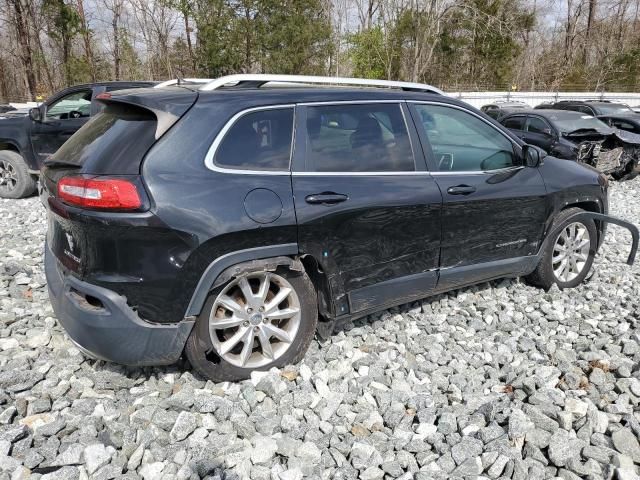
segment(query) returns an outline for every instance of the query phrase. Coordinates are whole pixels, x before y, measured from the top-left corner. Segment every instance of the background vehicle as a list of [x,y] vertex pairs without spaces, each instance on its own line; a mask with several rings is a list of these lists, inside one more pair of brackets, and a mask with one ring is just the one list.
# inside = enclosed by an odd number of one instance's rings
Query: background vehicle
[[61,91],[51,97],[38,107],[31,109],[28,115],[12,115],[10,111],[0,121],[0,198],[20,198],[31,195],[35,191],[37,178],[42,160],[54,152],[72,135],[94,115],[98,112],[102,105],[94,101],[97,94],[125,88],[148,87],[155,85],[155,82],[106,82],[94,84],[77,85]]
[[489,116],[495,119],[498,119],[503,116],[509,113],[523,109],[527,109],[531,108],[529,105],[523,102],[515,101],[496,101],[496,102],[482,106],[481,110]]
[[538,146],[557,158],[573,160],[589,165],[617,179],[627,179],[635,177],[640,169],[640,136],[612,128],[597,118],[573,111],[535,109],[508,115],[500,119],[500,122],[517,136],[529,144]]
[[615,114],[632,114],[636,113],[627,105],[622,103],[617,103],[604,100],[564,100],[556,102],[544,103],[535,107],[535,109],[570,110],[593,116],[597,116]]
[[[247,377],[251,371],[297,362],[304,354],[320,321],[321,330],[341,321],[443,291],[506,276],[526,275],[536,286],[570,288],[584,281],[602,237],[607,209],[607,180],[592,169],[547,156],[541,163],[541,150],[525,144],[480,112],[426,85],[369,80],[236,74],[197,86],[115,92],[100,99],[107,107],[45,162],[41,175],[43,204],[48,208],[49,225],[45,255],[47,282],[54,311],[71,338],[88,354],[128,365],[173,363],[184,351],[192,365],[207,378],[229,380]],[[287,88],[283,82],[382,86],[387,88]],[[278,88],[259,88],[270,82],[279,82]]]
[[6,104],[0,104],[0,113],[5,113],[11,111],[16,110],[16,108],[10,105]]

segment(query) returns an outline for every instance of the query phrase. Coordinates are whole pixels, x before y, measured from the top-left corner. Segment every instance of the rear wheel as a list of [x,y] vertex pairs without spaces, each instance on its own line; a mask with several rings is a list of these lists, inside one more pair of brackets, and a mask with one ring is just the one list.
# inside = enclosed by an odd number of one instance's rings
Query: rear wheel
[[564,225],[561,230],[552,241],[547,244],[539,264],[534,272],[526,280],[535,285],[548,289],[555,283],[562,289],[575,287],[584,281],[593,263],[597,247],[597,230],[594,220],[584,220],[572,221],[569,216],[584,211],[578,208],[571,208],[559,213],[553,227],[554,231],[557,225]]
[[279,367],[300,361],[304,355],[314,335],[317,323],[316,293],[307,274],[281,269],[275,272],[253,272],[235,278],[211,294],[186,344],[185,351],[192,366],[202,375],[214,381],[231,381],[249,377],[253,370],[267,370],[272,367]]
[[18,153],[11,151],[0,151],[0,197],[14,199],[23,198],[32,195],[36,189],[36,182],[33,177],[29,174],[27,166],[23,159]]

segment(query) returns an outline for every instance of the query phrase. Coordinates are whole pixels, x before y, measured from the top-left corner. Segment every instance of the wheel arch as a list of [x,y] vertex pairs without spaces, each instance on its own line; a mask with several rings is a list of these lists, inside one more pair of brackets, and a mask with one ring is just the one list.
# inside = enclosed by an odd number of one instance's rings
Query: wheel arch
[[[579,208],[586,211],[594,213],[604,213],[604,206],[595,200],[587,200],[583,201],[579,201],[567,204],[558,212],[554,218],[562,211],[564,211],[570,208]],[[597,241],[598,249],[603,241],[604,235],[605,223],[598,220],[594,220],[596,225],[596,229],[598,236]]]
[[[211,290],[225,281],[241,273],[269,268],[276,268],[281,265],[286,265],[290,267],[295,267],[294,263],[298,253],[298,243],[283,244],[250,248],[227,253],[218,257],[207,266],[197,284],[186,310],[185,317],[193,317],[200,314]],[[304,268],[301,263],[299,268]]]
[[[199,316],[211,291],[239,275],[259,271],[273,271],[282,266],[294,271],[305,272],[309,276],[318,295],[318,310],[323,319],[327,321],[335,317],[330,285],[326,276],[318,260],[309,254],[298,255],[297,244],[279,245],[243,250],[224,255],[213,261],[207,268],[203,274],[190,301],[185,317]],[[283,255],[271,256],[277,252]]]
[[22,154],[18,146],[13,142],[12,142],[5,140],[0,140],[0,151],[6,150],[8,151],[12,151],[21,155],[22,157]]

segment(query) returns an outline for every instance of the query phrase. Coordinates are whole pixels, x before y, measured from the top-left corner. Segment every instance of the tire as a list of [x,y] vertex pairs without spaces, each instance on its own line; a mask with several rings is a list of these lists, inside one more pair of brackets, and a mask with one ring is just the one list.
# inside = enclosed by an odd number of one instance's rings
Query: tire
[[[575,221],[569,220],[570,215],[584,211],[574,207],[560,212],[551,227],[554,231],[559,225],[564,225],[565,229],[560,232],[555,238],[547,244],[535,272],[524,278],[528,283],[548,290],[554,283],[561,289],[576,287],[585,280],[593,263],[597,248],[597,227],[592,219]],[[582,255],[586,255],[586,260],[575,263],[579,268],[579,272],[566,276],[558,275],[561,263],[555,263],[555,271],[553,258],[554,252],[561,236],[570,230],[576,225],[576,231],[584,230],[589,236],[589,242],[584,247]],[[586,240],[583,235],[582,241]],[[559,248],[564,247],[560,244]]]
[[[304,356],[315,334],[318,319],[316,290],[306,273],[294,272],[282,267],[273,272],[251,272],[235,278],[213,291],[208,298],[185,345],[186,356],[194,369],[204,377],[213,381],[233,381],[249,378],[252,371],[269,369],[299,362]],[[300,313],[281,320],[268,318],[269,312],[275,316],[279,315],[269,304],[289,286],[295,296],[291,296],[276,306],[278,312],[288,315],[298,308]],[[268,339],[272,356],[266,355],[262,345],[264,335],[271,335],[272,327],[285,331],[290,342],[283,341],[274,335]],[[250,306],[260,305],[260,299],[263,284],[260,275],[269,275],[270,289],[265,293],[266,301],[254,311]],[[244,277],[249,284],[254,301],[247,301],[240,283]],[[244,350],[249,343],[237,339],[233,349],[225,353],[234,340],[249,334],[252,348]],[[220,326],[223,320],[233,327],[210,331],[210,325]],[[235,303],[227,302],[230,297]],[[227,308],[228,304],[235,309]]]
[[16,152],[6,150],[0,152],[0,198],[18,199],[30,196],[36,191],[37,184],[33,177],[29,174],[27,166],[22,157]]

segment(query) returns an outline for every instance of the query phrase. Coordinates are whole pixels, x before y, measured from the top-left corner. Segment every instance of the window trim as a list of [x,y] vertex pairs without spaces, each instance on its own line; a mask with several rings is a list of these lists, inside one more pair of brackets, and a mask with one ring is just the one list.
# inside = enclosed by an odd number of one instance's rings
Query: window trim
[[[280,104],[266,106],[254,107],[242,110],[233,115],[225,124],[215,138],[208,150],[204,162],[207,169],[220,173],[252,175],[290,175],[293,152],[295,141],[296,109],[296,104]],[[289,163],[286,170],[267,170],[239,169],[229,168],[216,164],[214,160],[218,148],[226,135],[239,119],[248,114],[259,111],[274,110],[276,109],[293,109],[293,115],[290,151],[289,152]]]
[[[334,171],[321,172],[308,170],[292,171],[292,176],[396,176],[419,175],[430,175],[429,170],[418,170],[418,150],[412,138],[411,129],[414,123],[409,123],[407,116],[403,107],[407,102],[403,99],[383,99],[379,100],[362,100],[328,101],[302,102],[296,105],[306,107],[344,105],[373,104],[395,104],[399,107],[407,133],[414,164],[414,171],[368,171],[364,172]],[[305,128],[304,132],[306,141],[307,132]]]
[[[467,113],[477,118],[498,132],[511,143],[514,149],[514,153],[521,152],[522,148],[518,143],[500,128],[496,125],[470,110],[460,106],[443,102],[414,100],[410,100],[406,103],[413,105],[432,105],[453,108]],[[523,169],[525,165],[512,165],[514,166],[490,170],[451,171],[446,171],[430,170],[430,174],[434,176],[453,175],[484,175],[489,174],[493,175]],[[424,142],[426,142],[426,149],[423,143],[423,151],[428,149],[428,156],[425,151],[425,156],[429,160],[434,160],[431,157],[433,154],[429,140],[421,129],[415,125],[422,142],[424,136]]]

